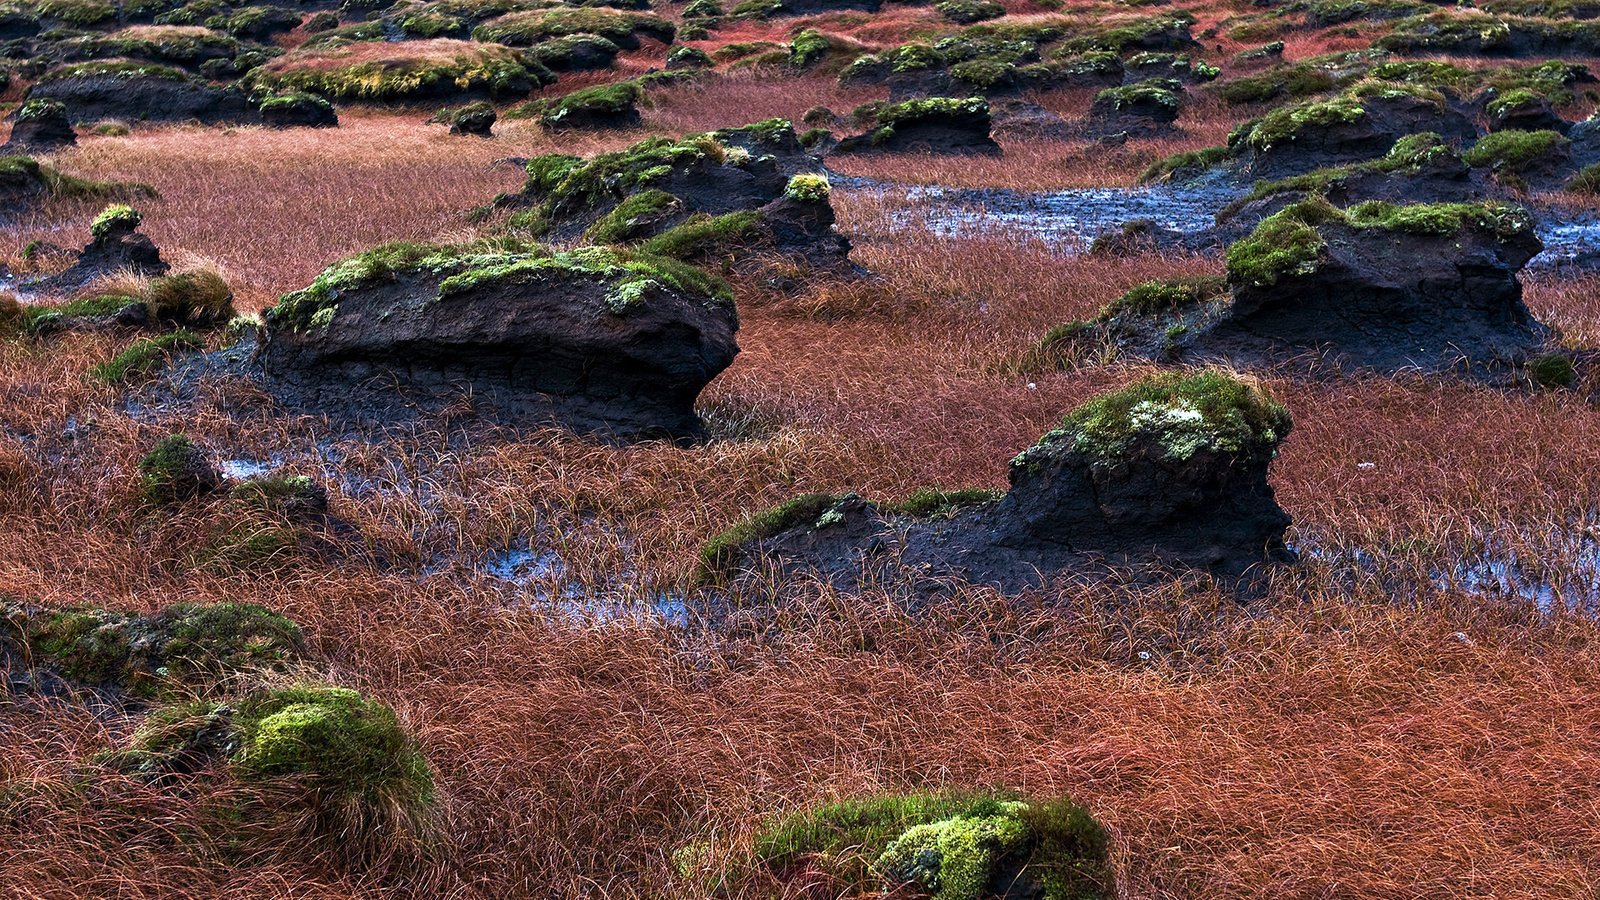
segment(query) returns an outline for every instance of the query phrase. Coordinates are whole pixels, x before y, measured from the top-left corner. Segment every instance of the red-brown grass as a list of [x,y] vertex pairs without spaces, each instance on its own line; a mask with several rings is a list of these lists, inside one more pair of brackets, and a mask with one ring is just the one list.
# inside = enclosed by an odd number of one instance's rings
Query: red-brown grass
[[[296,858],[239,861],[194,838],[222,796],[199,784],[179,793],[108,775],[85,761],[125,739],[137,716],[103,715],[81,703],[0,694],[0,882],[8,896],[704,898],[674,867],[674,850],[706,838],[722,853],[744,845],[768,815],[828,799],[885,790],[991,786],[1077,797],[1109,826],[1122,898],[1595,897],[1599,891],[1600,645],[1593,618],[1465,582],[1461,567],[1510,551],[1565,599],[1581,598],[1593,568],[1600,414],[1581,391],[1530,393],[1420,377],[1266,378],[1297,421],[1271,476],[1306,560],[1246,605],[1187,580],[1144,589],[1065,583],[1009,599],[971,588],[912,615],[885,593],[804,589],[776,604],[752,590],[718,628],[673,628],[646,614],[583,619],[561,599],[642,610],[658,592],[681,593],[701,542],[745,515],[809,490],[901,497],[921,487],[1005,487],[1008,460],[1084,399],[1150,371],[1125,359],[1023,377],[1003,365],[1057,324],[1086,316],[1141,280],[1217,270],[1215,258],[1150,255],[1102,260],[1016,237],[937,238],[918,228],[901,199],[837,191],[834,203],[871,279],[782,292],[753,279],[740,283],[742,353],[700,400],[714,438],[698,446],[600,444],[554,430],[510,431],[448,416],[374,442],[280,407],[253,385],[208,381],[182,406],[124,394],[85,375],[132,339],[112,332],[0,343],[0,595],[148,611],[178,601],[258,601],[300,621],[330,675],[394,705],[425,747],[443,796],[441,839],[427,858],[378,878]],[[308,281],[326,263],[380,241],[466,236],[465,211],[523,179],[502,157],[615,149],[641,134],[547,135],[530,123],[502,122],[493,141],[452,137],[411,117],[342,110],[337,132],[148,128],[53,155],[65,172],[154,184],[143,227],[172,257],[214,260],[250,309]],[[221,456],[272,460],[328,483],[347,551],[234,568],[197,565],[194,548],[227,513],[222,502],[154,513],[133,499],[138,456],[176,430]],[[1009,144],[1001,161],[836,161],[842,169],[912,181],[1033,188],[1126,183],[1145,158],[1215,142],[1233,113],[1197,100],[1180,121],[1187,135],[1114,152],[1081,144]],[[654,93],[650,130],[681,133],[872,99],[822,78],[730,74]],[[1528,304],[1577,348],[1600,336],[1593,278],[1529,277]],[[54,206],[4,230],[8,251],[35,237],[81,242],[94,209]],[[489,577],[486,559],[518,546],[559,554],[562,568],[524,585]],[[895,7],[852,33],[889,44],[928,20],[927,10]],[[1044,98],[1067,116],[1088,105],[1083,93]],[[775,35],[799,23],[779,21],[718,35]]]

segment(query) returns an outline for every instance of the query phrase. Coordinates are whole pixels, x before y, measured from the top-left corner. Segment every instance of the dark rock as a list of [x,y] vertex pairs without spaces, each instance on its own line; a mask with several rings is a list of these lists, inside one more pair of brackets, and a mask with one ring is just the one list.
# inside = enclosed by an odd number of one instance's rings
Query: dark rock
[[991,101],[991,117],[995,134],[1027,139],[1064,139],[1072,133],[1072,127],[1064,118],[1035,103],[1014,98]]
[[448,402],[465,390],[507,421],[553,421],[580,431],[628,437],[647,435],[693,436],[700,429],[692,406],[702,387],[733,361],[738,317],[727,289],[692,267],[597,247],[555,254],[532,245],[522,249],[389,245],[334,265],[306,289],[286,296],[269,312],[257,358],[272,390],[286,400],[360,418],[392,416],[396,404]]
[[161,258],[159,249],[144,235],[136,232],[143,216],[126,206],[113,206],[101,213],[91,226],[92,240],[80,252],[77,260],[70,268],[56,275],[28,282],[25,287],[41,293],[63,295],[77,292],[95,280],[122,272],[143,276],[155,276],[165,274],[171,267]]
[[1492,132],[1508,130],[1535,131],[1548,130],[1567,134],[1573,125],[1557,115],[1546,98],[1524,91],[1516,91],[1501,98],[1490,100],[1486,107],[1488,129]]
[[1269,115],[1254,128],[1246,140],[1254,155],[1249,167],[1256,178],[1277,178],[1379,158],[1386,154],[1402,136],[1434,131],[1450,142],[1470,141],[1477,136],[1477,129],[1466,115],[1447,104],[1443,107],[1427,99],[1399,92],[1395,94],[1357,99],[1343,98],[1286,108]]
[[920,152],[957,155],[998,155],[1002,150],[990,135],[992,124],[988,102],[982,98],[971,97],[958,100],[939,98],[910,101],[885,107],[877,114],[878,126],[870,131],[843,139],[834,152],[842,153],[887,152]]
[[48,100],[33,100],[23,104],[13,116],[13,126],[9,139],[1,149],[10,152],[46,152],[76,144],[76,136],[64,104]]
[[258,116],[244,92],[235,87],[219,87],[177,70],[156,66],[91,63],[69,67],[62,74],[49,76],[30,87],[26,95],[27,100],[54,100],[64,103],[75,124],[90,123],[111,118],[133,121],[175,122],[197,121],[206,124],[257,122]]
[[1301,202],[1276,213],[1228,249],[1228,294],[1197,296],[1148,309],[1118,301],[1083,332],[1150,358],[1172,361],[1222,361],[1241,366],[1301,365],[1321,359],[1369,371],[1463,371],[1485,377],[1519,366],[1546,342],[1550,331],[1534,320],[1524,304],[1517,274],[1543,247],[1525,210],[1493,202],[1403,206],[1375,202],[1340,211],[1320,199]]
[[491,104],[480,102],[465,106],[451,112],[449,116],[449,129],[451,134],[464,134],[485,137],[492,137],[492,127],[497,120],[497,113]]
[[1063,574],[1102,575],[1123,567],[1198,570],[1239,586],[1266,564],[1293,560],[1282,539],[1291,518],[1277,505],[1266,475],[1277,446],[1291,428],[1288,413],[1253,386],[1218,372],[1158,375],[1128,389],[1092,400],[1010,463],[1010,490],[997,500],[980,494],[932,495],[932,502],[886,506],[855,497],[808,496],[735,528],[708,544],[702,556],[701,579],[720,580],[769,567],[786,577],[819,576],[841,588],[904,578],[991,584],[1009,592],[1037,586]]
[[338,126],[339,122],[333,105],[323,98],[309,94],[297,93],[272,97],[263,101],[259,107],[263,122],[266,126],[276,128],[303,127],[321,128]]

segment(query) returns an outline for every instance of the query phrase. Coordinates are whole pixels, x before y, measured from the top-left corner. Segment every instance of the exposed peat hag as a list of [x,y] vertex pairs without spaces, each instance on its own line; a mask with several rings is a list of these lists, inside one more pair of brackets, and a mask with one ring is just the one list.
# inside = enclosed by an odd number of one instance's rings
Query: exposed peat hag
[[1095,577],[1128,570],[1198,571],[1240,588],[1272,564],[1293,561],[1282,539],[1291,519],[1276,503],[1266,472],[1291,424],[1287,411],[1253,385],[1217,371],[1191,374],[1166,373],[1090,401],[1010,462],[1010,489],[1002,496],[924,492],[901,504],[879,504],[855,495],[807,495],[736,526],[705,545],[699,575],[701,582],[735,579],[752,570],[774,569],[783,580],[817,576],[843,589],[906,579],[925,592],[951,580],[993,585],[1011,593],[1064,577]]
[[850,243],[836,231],[829,184],[820,160],[803,149],[789,120],[773,119],[741,127],[690,135],[680,139],[652,138],[621,151],[585,159],[557,154],[538,157],[527,163],[528,178],[520,192],[501,195],[480,212],[485,215],[497,209],[514,211],[507,224],[510,231],[556,241],[586,240],[595,243],[635,246],[646,253],[688,261],[733,258],[737,267],[771,254],[843,275],[856,273],[848,258]]
[[267,313],[251,365],[279,399],[349,418],[381,422],[414,407],[436,408],[469,396],[479,409],[500,421],[557,423],[575,430],[624,437],[694,437],[701,429],[692,404],[702,388],[734,359],[737,316],[727,287],[695,268],[669,260],[600,247],[555,253],[534,245],[511,243],[465,246],[387,245],[336,264],[305,289],[285,296]]
[[1235,366],[1270,368],[1331,362],[1340,367],[1391,373],[1406,370],[1464,373],[1497,380],[1523,368],[1544,349],[1552,334],[1524,306],[1518,273],[1542,248],[1526,210],[1497,202],[1398,205],[1372,201],[1343,210],[1314,198],[1283,208],[1227,248],[1227,279],[1198,279],[1144,284],[1105,308],[1097,318],[1054,330],[1036,353],[1041,359],[1076,341],[1102,341],[1139,356],[1166,362],[1222,361]]

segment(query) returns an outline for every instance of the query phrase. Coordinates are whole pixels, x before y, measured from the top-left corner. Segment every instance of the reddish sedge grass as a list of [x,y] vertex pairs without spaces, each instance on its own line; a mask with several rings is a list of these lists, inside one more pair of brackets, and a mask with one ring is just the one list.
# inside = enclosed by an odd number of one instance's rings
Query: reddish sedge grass
[[[83,774],[82,760],[122,739],[128,724],[64,703],[0,702],[0,881],[20,897],[398,896],[704,897],[676,874],[672,853],[692,839],[737,848],[771,812],[867,791],[991,785],[1078,797],[1111,827],[1121,895],[1142,898],[1507,896],[1594,897],[1596,869],[1600,685],[1594,621],[1441,587],[1434,576],[1494,538],[1559,574],[1580,572],[1592,553],[1566,539],[1592,522],[1600,414],[1577,393],[1526,394],[1426,379],[1268,380],[1297,418],[1272,477],[1300,544],[1320,550],[1246,609],[1187,584],[1129,596],[1109,587],[1068,587],[1004,601],[974,589],[915,617],[872,590],[853,598],[817,589],[769,614],[741,613],[724,630],[678,632],[629,619],[581,628],[547,601],[482,576],[481,560],[520,541],[559,551],[580,595],[680,588],[700,541],[745,514],[811,489],[900,497],[921,486],[1003,487],[1007,460],[1083,399],[1149,371],[1126,361],[1024,378],[999,365],[1058,323],[1085,316],[1143,279],[1216,270],[1209,258],[1087,259],[1018,238],[935,239],[897,221],[894,201],[837,193],[841,221],[876,280],[789,296],[742,284],[742,353],[701,402],[719,439],[698,447],[604,446],[552,431],[451,438],[441,426],[369,445],[273,407],[247,386],[217,384],[184,408],[129,412],[117,392],[83,377],[128,340],[103,334],[0,344],[0,593],[145,610],[181,600],[261,601],[299,620],[335,676],[393,703],[418,734],[439,774],[447,828],[433,859],[380,881],[290,862],[241,864],[205,854],[191,839],[208,801]],[[559,149],[587,153],[630,143],[638,133],[576,138],[507,123],[495,142],[450,138],[407,117],[347,114],[338,133],[145,129],[57,156],[69,173],[153,182],[145,229],[173,252],[218,260],[254,306],[304,282],[328,261],[381,240],[464,235],[459,214],[521,178],[492,160]],[[391,561],[298,558],[255,569],[210,571],[193,563],[193,549],[224,514],[218,506],[159,516],[131,504],[134,463],[149,444],[178,429],[219,453],[266,459],[331,481],[334,512]],[[702,130],[839,100],[827,81],[743,76],[662,92],[648,117],[657,129]],[[1530,278],[1529,305],[1579,346],[1596,335],[1593,279]],[[1116,183],[1122,162],[1082,158],[1030,176],[1025,148],[1011,162],[968,178],[1016,186]],[[56,225],[43,216],[7,232],[17,244]],[[76,237],[94,210],[67,210]]]

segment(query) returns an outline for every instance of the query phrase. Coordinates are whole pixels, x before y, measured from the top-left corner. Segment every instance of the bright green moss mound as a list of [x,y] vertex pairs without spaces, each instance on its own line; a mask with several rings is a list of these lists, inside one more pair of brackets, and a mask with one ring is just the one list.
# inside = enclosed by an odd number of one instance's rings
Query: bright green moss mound
[[880,126],[893,127],[934,117],[955,117],[979,115],[988,116],[989,106],[987,100],[981,97],[957,98],[934,97],[907,101],[885,107],[877,114]]
[[1050,452],[1069,439],[1073,448],[1096,458],[1111,459],[1128,452],[1137,445],[1157,448],[1167,458],[1183,460],[1198,452],[1231,453],[1247,455],[1270,454],[1291,429],[1290,413],[1256,385],[1219,371],[1204,371],[1193,374],[1165,373],[1150,377],[1122,390],[1098,396],[1068,414],[1061,426],[1013,461],[1013,467],[1030,463],[1034,452]]
[[676,29],[671,22],[658,16],[600,8],[559,7],[554,9],[511,13],[474,29],[472,36],[475,41],[499,43],[514,46],[530,46],[554,39],[582,34],[599,36],[622,47],[637,46],[637,35],[645,35],[669,44],[675,39]]
[[288,777],[300,779],[338,801],[352,801],[365,805],[396,803],[411,807],[432,805],[436,797],[430,767],[402,728],[392,710],[347,688],[303,686],[253,696],[240,704],[241,749],[232,760],[242,778],[256,781]]
[[297,331],[330,326],[337,314],[339,298],[346,292],[405,277],[436,280],[438,300],[504,281],[530,282],[545,277],[581,277],[607,281],[607,306],[618,315],[658,290],[669,290],[712,304],[732,304],[732,292],[725,282],[691,265],[633,250],[610,247],[586,247],[557,252],[531,243],[511,239],[460,245],[434,245],[402,242],[384,245],[340,261],[322,272],[308,287],[282,296],[266,317],[271,326]]
[[1489,133],[1481,138],[1461,156],[1470,166],[1490,168],[1497,167],[1516,171],[1524,168],[1550,153],[1563,149],[1570,143],[1567,138],[1554,131],[1537,131],[1531,132],[1509,130]]
[[1247,139],[1250,147],[1260,152],[1294,140],[1304,129],[1357,122],[1366,116],[1366,111],[1358,100],[1348,97],[1338,97],[1333,99],[1281,108],[1273,111],[1266,116],[1251,130]]
[[681,202],[674,196],[661,190],[647,189],[626,198],[587,230],[584,236],[587,241],[599,244],[618,244],[646,236],[659,218],[681,207]]
[[1326,243],[1314,226],[1328,220],[1333,208],[1325,203],[1308,202],[1293,205],[1265,219],[1245,238],[1228,246],[1226,261],[1228,277],[1230,283],[1268,287],[1284,277],[1309,274],[1315,271]]
[[827,202],[831,194],[831,185],[825,174],[797,174],[789,179],[785,189],[785,196],[796,201],[811,203]]
[[118,231],[132,231],[142,223],[142,214],[128,205],[114,205],[106,208],[93,219],[90,227],[91,235],[97,240],[105,238]]
[[1065,799],[1026,801],[1007,794],[910,794],[841,801],[778,819],[757,835],[754,848],[755,861],[772,873],[783,873],[803,864],[817,867],[833,879],[858,891],[910,891],[939,900],[977,900],[994,895],[990,884],[998,878],[1020,876],[1038,886],[1046,900],[1097,900],[1114,896],[1106,831],[1081,807]]
[[433,818],[437,797],[432,769],[391,708],[350,689],[303,683],[292,687],[252,691],[229,703],[192,702],[158,709],[124,749],[101,757],[105,765],[155,781],[194,769],[197,759],[221,761],[223,773],[247,788],[270,791],[255,797],[244,794],[232,817],[241,822],[274,821],[283,824],[271,831],[282,836],[285,824],[298,839],[270,849],[273,854],[292,855],[301,843],[356,859],[414,850]]

